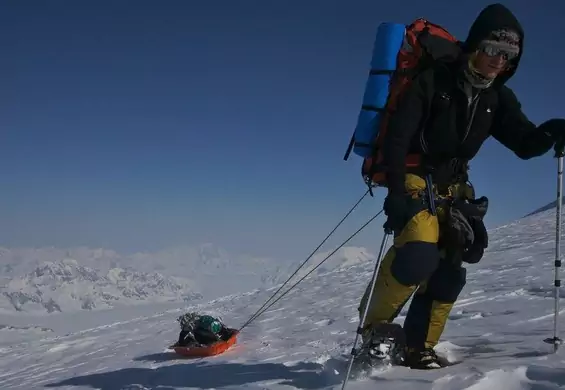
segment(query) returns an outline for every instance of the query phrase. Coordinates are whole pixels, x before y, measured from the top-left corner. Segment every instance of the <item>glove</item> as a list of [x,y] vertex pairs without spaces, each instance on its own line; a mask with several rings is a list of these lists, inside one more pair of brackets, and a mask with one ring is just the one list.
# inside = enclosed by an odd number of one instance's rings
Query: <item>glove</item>
[[446,251],[447,257],[457,262],[460,261],[473,264],[478,263],[482,258],[484,254],[484,250],[488,247],[488,234],[483,219],[488,209],[488,198],[484,197],[478,199],[466,201],[455,201],[447,210],[445,219],[442,223],[441,229],[442,235],[441,239],[442,243],[441,245]]
[[407,198],[405,194],[400,195],[396,194],[389,194],[386,198],[383,205],[383,209],[386,216],[388,217],[387,220],[383,226],[385,230],[396,231],[401,231],[404,227],[408,221],[408,209]]
[[553,139],[554,143],[554,148],[556,152],[562,152],[565,148],[565,119],[555,118],[547,121],[543,123],[539,126],[539,129],[547,134]]
[[475,217],[468,219],[473,231],[474,239],[473,243],[470,248],[463,253],[462,257],[462,261],[467,263],[474,264],[478,263],[482,258],[484,254],[484,250],[488,247],[488,233],[482,219]]

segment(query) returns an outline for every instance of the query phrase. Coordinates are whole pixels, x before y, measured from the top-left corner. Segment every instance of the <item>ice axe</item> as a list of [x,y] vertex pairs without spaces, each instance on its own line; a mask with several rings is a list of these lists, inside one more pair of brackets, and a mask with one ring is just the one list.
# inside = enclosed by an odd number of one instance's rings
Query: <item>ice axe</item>
[[558,347],[563,343],[562,339],[558,337],[558,327],[559,305],[561,280],[559,278],[559,269],[561,265],[560,245],[561,231],[562,190],[563,184],[563,173],[564,165],[563,160],[565,156],[565,141],[560,141],[555,144],[554,148],[555,152],[555,156],[558,160],[557,200],[556,211],[556,229],[555,252],[555,257],[554,270],[555,274],[554,281],[554,333],[552,338],[548,338],[543,341],[554,345],[554,352],[557,352]]

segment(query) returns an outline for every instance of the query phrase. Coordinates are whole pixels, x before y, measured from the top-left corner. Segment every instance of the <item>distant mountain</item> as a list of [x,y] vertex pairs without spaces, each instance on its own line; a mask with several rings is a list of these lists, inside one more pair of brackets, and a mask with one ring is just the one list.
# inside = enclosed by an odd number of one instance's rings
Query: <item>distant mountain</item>
[[[316,271],[316,273],[321,273],[330,272],[338,269],[342,269],[372,261],[375,259],[375,255],[367,249],[363,247],[354,247],[343,247],[338,250],[319,267]],[[327,257],[334,250],[328,250],[328,251],[317,254],[311,259],[311,265],[307,267],[307,271],[313,268],[319,263]]]
[[81,265],[76,260],[68,259],[53,262],[47,261],[37,266],[35,270],[19,277],[12,278],[0,287],[0,308],[19,311],[33,312],[44,311],[49,313],[81,309],[107,308],[122,304],[130,304],[142,301],[193,301],[203,298],[202,294],[194,291],[190,281],[181,278],[167,277],[155,272],[151,273],[135,272],[118,268],[113,268],[105,272]]
[[[240,292],[273,287],[285,281],[305,259],[298,259],[294,262],[248,256],[233,256],[220,247],[208,243],[194,247],[177,247],[153,253],[138,253],[130,255],[122,255],[112,250],[81,248],[60,249],[56,248],[20,248],[14,249],[0,248],[0,309],[15,311],[42,311],[49,312],[96,309],[143,302],[168,301],[190,301],[215,298]],[[339,250],[310,276],[372,260],[374,256],[364,248],[344,247]],[[327,256],[328,252],[315,254],[295,278],[299,278],[314,267]]]

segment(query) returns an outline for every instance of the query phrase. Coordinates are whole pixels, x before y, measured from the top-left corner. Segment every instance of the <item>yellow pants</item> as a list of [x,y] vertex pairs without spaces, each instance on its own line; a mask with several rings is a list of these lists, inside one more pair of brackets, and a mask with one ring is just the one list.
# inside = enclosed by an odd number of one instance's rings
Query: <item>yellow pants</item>
[[[436,210],[436,215],[432,215],[427,207],[417,210],[401,232],[395,236],[393,244],[384,257],[380,267],[365,323],[365,327],[384,322],[392,322],[397,316],[410,297],[414,294],[404,325],[407,347],[417,349],[432,348],[437,344],[442,333],[451,308],[465,285],[467,271],[462,266],[443,257],[438,245],[440,234],[440,224],[444,211],[440,205]],[[426,183],[423,178],[409,173],[404,181],[406,190],[416,202],[425,193]],[[474,199],[474,191],[470,185],[463,183],[450,186],[445,194],[435,195],[461,199]],[[363,314],[370,288],[370,283],[361,300],[359,311]]]

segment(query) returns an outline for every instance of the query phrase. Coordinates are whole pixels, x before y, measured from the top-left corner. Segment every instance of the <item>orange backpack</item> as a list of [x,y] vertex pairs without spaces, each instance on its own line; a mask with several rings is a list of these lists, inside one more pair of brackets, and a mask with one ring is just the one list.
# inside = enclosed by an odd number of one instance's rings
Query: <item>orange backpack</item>
[[[363,159],[362,170],[363,179],[369,187],[380,186],[386,187],[386,171],[383,165],[383,143],[387,130],[387,125],[391,116],[395,113],[398,102],[416,75],[430,66],[436,61],[454,61],[458,54],[457,39],[444,28],[425,19],[420,18],[406,26],[404,38],[396,57],[396,68],[392,74],[390,81],[388,98],[378,125],[378,132],[373,142],[370,155]],[[417,167],[420,163],[420,155],[414,154],[407,154],[406,159],[406,167]],[[352,147],[350,143],[350,148],[343,159],[347,159]]]

